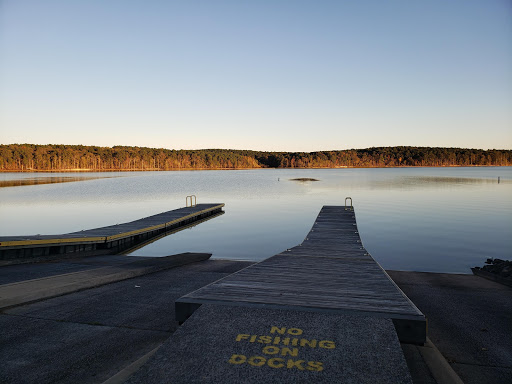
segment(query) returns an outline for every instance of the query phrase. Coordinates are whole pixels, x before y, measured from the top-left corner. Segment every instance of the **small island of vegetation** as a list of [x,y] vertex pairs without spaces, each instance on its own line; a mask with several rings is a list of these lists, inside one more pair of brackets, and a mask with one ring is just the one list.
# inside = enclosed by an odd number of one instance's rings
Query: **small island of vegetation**
[[293,179],[289,179],[292,181],[304,182],[308,182],[312,181],[315,182],[320,180],[313,178],[295,178]]

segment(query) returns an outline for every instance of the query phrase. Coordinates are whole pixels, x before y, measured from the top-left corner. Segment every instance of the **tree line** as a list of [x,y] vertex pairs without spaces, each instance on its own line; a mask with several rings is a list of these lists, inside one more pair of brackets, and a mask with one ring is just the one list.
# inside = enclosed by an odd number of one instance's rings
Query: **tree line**
[[455,148],[423,147],[411,147],[405,146],[311,152],[270,152],[243,150],[209,149],[199,150],[172,150],[168,149],[124,146],[107,147],[72,145],[0,144],[0,171],[67,171],[72,170],[95,171],[175,170],[198,169],[234,169],[257,168],[323,168],[356,167],[441,166],[512,166],[512,150],[490,150]]

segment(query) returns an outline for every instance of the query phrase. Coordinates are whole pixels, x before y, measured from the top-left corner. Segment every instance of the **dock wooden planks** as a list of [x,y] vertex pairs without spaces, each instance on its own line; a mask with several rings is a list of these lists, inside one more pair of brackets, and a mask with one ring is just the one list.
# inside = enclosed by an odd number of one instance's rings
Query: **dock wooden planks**
[[426,318],[396,285],[382,268],[365,249],[358,233],[354,210],[340,206],[323,206],[311,230],[302,244],[251,266],[182,297],[176,303],[176,315],[178,321],[183,321],[203,303],[240,306],[373,316],[393,319],[400,340],[404,342],[424,343],[426,338]]

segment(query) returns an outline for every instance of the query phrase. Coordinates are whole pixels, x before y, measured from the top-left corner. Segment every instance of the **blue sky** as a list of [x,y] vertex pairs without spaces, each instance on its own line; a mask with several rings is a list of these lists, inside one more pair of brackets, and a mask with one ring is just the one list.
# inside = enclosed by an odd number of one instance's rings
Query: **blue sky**
[[512,3],[507,0],[352,1],[218,0],[199,1],[63,0],[0,0],[0,143],[75,144],[108,146],[127,145],[182,149],[221,148],[288,151],[308,151],[402,145],[512,149]]

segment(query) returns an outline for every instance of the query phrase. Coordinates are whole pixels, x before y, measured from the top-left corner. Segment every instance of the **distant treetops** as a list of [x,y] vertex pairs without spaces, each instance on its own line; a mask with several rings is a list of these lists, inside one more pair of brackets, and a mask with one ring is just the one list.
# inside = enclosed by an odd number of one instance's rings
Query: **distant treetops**
[[267,152],[244,150],[209,149],[201,150],[176,150],[121,146],[107,147],[68,145],[0,144],[0,171],[114,171],[212,169],[281,168],[322,168],[367,167],[434,166],[512,166],[512,150],[488,150],[455,148],[419,147],[381,147],[333,151],[308,152]]

